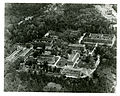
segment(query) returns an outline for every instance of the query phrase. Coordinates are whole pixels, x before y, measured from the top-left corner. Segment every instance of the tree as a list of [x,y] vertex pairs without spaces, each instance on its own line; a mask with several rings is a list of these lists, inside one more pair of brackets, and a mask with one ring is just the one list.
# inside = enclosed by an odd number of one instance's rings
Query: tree
[[30,43],[27,43],[26,46],[26,48],[30,48],[31,47]]
[[72,49],[68,49],[67,52],[70,54],[72,54]]

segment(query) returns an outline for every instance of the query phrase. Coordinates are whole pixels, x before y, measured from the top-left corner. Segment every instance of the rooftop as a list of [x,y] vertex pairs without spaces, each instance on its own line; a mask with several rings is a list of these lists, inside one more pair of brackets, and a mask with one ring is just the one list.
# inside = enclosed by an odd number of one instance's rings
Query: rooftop
[[112,40],[112,39],[114,36],[114,34],[93,34],[91,33],[88,38],[95,39],[99,39],[108,40]]
[[70,44],[67,46],[72,47],[85,47],[85,45],[81,44]]
[[42,62],[46,61],[51,64],[52,63],[56,62],[55,61],[55,60],[54,56],[50,55],[42,55],[38,57],[38,62]]
[[90,34],[85,36],[82,41],[84,42],[82,43],[96,44],[97,43],[101,45],[107,44],[105,45],[112,46],[114,43],[115,39],[115,35],[113,34],[94,34],[90,33]]

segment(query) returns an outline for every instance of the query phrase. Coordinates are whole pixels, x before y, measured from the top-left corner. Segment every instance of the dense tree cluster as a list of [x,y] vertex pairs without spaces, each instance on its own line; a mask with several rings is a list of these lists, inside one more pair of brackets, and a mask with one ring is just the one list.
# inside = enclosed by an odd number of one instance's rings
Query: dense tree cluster
[[[20,42],[25,43],[37,38],[41,38],[44,34],[50,30],[52,30],[56,32],[59,32],[62,37],[73,43],[73,38],[71,41],[71,38],[76,37],[75,39],[76,41],[79,35],[77,34],[80,34],[84,32],[97,33],[110,33],[109,26],[110,22],[109,22],[97,12],[93,5],[85,4],[87,5],[81,4],[40,4],[23,4],[19,3],[21,4],[14,4],[6,5],[6,12],[5,16],[9,15],[13,18],[10,18],[12,24],[10,25],[9,25],[8,29],[12,35],[12,37],[11,37],[14,42]],[[78,30],[78,32],[75,37],[73,34],[69,36],[72,30]],[[23,19],[29,16],[33,16],[32,20],[26,20],[26,21]],[[19,25],[16,23],[19,23],[22,19],[23,21],[24,22]],[[17,15],[19,18],[16,20]],[[13,22],[13,20],[15,21],[17,22]],[[63,36],[62,34],[63,32]],[[15,17],[12,17],[13,16]],[[65,37],[66,36],[68,37]]]

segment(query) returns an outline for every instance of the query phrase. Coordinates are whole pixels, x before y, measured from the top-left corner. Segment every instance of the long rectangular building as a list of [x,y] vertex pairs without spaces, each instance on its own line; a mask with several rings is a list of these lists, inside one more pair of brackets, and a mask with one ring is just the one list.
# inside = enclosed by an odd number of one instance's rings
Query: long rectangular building
[[94,44],[98,43],[100,45],[104,45],[111,46],[112,47],[115,41],[115,35],[113,34],[94,34],[90,33],[90,34],[85,36],[82,41],[84,44]]

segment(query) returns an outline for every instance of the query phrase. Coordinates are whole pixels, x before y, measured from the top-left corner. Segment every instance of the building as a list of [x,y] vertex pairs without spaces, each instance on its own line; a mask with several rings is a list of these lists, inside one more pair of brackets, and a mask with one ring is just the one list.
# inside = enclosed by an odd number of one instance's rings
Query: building
[[55,56],[51,55],[42,55],[38,57],[38,62],[42,62],[41,63],[45,61],[47,61],[49,65],[50,64],[54,64],[55,62]]
[[62,56],[56,65],[59,69],[60,68],[64,67],[67,62],[68,61],[64,58]]
[[117,24],[115,23],[111,23],[109,27],[110,29],[116,32],[117,32]]
[[25,49],[20,56],[21,57],[23,57],[25,61],[26,58],[27,60],[27,58],[32,52],[32,48],[27,49],[29,48],[25,48]]
[[46,37],[50,36],[49,35],[49,33],[47,33],[43,36]]
[[85,49],[85,45],[83,44],[69,44],[68,47],[73,50],[84,50]]
[[7,58],[4,60],[9,61],[11,62],[14,61],[16,57],[22,50],[22,49],[18,50],[15,50],[10,56],[6,57]]
[[40,39],[41,42],[48,43],[52,44],[53,40],[53,38],[44,37]]
[[48,42],[46,42],[45,45],[45,50],[48,51],[46,50],[51,51],[52,49],[52,45]]
[[114,34],[108,35],[110,34],[94,34],[90,33],[90,34],[85,36],[82,41],[84,44],[94,44],[98,43],[100,45],[104,45],[111,46],[112,47],[115,41],[115,37],[116,38]]
[[32,51],[32,47],[30,48],[18,47],[17,50],[14,51],[10,56],[6,57],[6,61],[15,62],[18,58],[23,57],[25,59],[30,55]]
[[[97,59],[95,63],[95,68],[93,69],[80,67],[80,68],[69,67],[65,67],[61,70],[61,74],[63,74],[67,77],[78,78],[83,78],[90,77],[90,79],[93,73],[96,69],[100,62],[100,57],[98,54]],[[78,64],[77,63],[77,65],[78,65]]]
[[78,52],[74,51],[73,50],[72,54],[68,54],[68,58],[67,63],[69,67],[69,65],[72,66],[76,63],[77,63],[78,58],[79,60],[80,54]]

